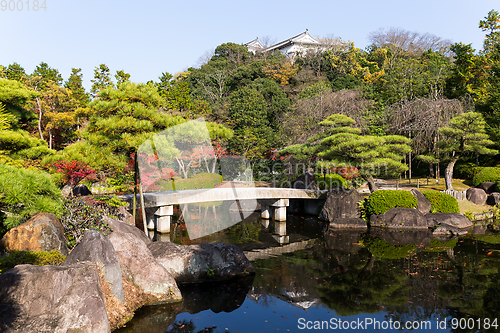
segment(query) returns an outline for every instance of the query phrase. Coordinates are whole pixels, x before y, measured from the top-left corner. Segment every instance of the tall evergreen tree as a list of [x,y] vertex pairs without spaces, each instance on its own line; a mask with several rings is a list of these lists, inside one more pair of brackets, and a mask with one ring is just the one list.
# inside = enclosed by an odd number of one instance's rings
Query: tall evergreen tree
[[94,79],[91,80],[92,84],[91,91],[91,96],[95,99],[101,90],[107,87],[114,87],[111,77],[110,71],[108,66],[104,64],[101,64],[94,69]]
[[53,82],[58,85],[62,85],[61,84],[63,80],[61,75],[58,70],[50,67],[47,63],[43,62],[41,62],[35,69],[31,75],[32,77],[39,76],[41,77],[42,82],[40,86],[40,90],[45,88],[47,82]]
[[64,83],[64,87],[70,89],[73,96],[79,103],[82,107],[86,106],[89,101],[89,95],[85,92],[85,88],[83,86],[83,78],[82,80],[83,75],[81,72],[81,68],[72,68],[72,72],[68,80]]
[[20,81],[27,76],[24,68],[20,65],[18,63],[14,62],[15,63],[10,64],[4,69],[4,73],[7,79],[12,80]]
[[117,84],[121,84],[126,82],[130,82],[130,74],[126,73],[122,70],[120,70],[116,72],[115,77]]

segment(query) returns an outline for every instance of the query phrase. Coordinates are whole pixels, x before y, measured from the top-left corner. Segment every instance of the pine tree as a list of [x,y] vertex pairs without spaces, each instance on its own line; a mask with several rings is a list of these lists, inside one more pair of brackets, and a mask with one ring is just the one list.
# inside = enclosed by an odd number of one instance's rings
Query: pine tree
[[90,81],[93,83],[90,91],[93,98],[96,98],[101,90],[107,87],[115,87],[111,79],[110,71],[108,66],[104,64],[100,64],[99,66],[94,69],[94,79]]
[[406,165],[400,162],[411,149],[409,145],[410,139],[397,135],[378,136],[368,135],[362,135],[359,128],[354,127],[355,121],[351,118],[341,114],[334,114],[318,124],[327,127],[326,131],[310,138],[306,144],[291,146],[280,152],[281,155],[292,154],[298,157],[318,157],[324,160],[317,163],[324,167],[354,167],[358,169],[360,176],[368,182],[369,188],[372,192],[377,189],[373,177],[382,173],[389,175],[399,174],[407,169]]
[[72,72],[70,76],[66,82],[65,81],[64,87],[70,89],[73,97],[78,101],[81,107],[83,107],[87,105],[89,101],[89,95],[85,92],[85,88],[83,86],[83,81],[82,77],[81,68],[72,68]]

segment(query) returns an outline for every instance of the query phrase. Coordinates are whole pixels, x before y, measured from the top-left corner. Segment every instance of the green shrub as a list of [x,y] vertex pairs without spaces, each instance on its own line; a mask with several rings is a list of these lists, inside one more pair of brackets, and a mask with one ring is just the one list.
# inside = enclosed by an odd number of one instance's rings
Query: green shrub
[[63,255],[57,250],[53,250],[49,252],[43,251],[13,251],[4,256],[0,257],[0,274],[1,274],[13,268],[17,265],[24,264],[28,264],[41,266],[46,265],[60,265],[67,257]]
[[480,168],[476,168],[477,172],[474,176],[472,181],[474,186],[476,186],[483,182],[500,182],[500,168],[496,167],[482,167]]
[[466,179],[470,179],[472,180],[477,174],[477,172],[482,168],[477,168],[474,163],[468,162],[470,163],[467,163],[457,164],[454,169],[454,175],[458,178]]
[[53,155],[56,151],[49,149],[46,141],[31,136],[28,132],[21,130],[0,130],[0,146],[3,153],[4,153],[14,160],[41,160],[43,157]]
[[60,191],[52,180],[51,176],[47,173],[40,170],[28,170],[0,164],[0,210],[10,213],[10,217],[4,214],[0,217],[0,234],[4,233],[32,215],[38,212],[54,213],[58,216],[62,215],[63,209]]
[[373,214],[380,214],[384,213],[390,209],[395,207],[416,208],[417,206],[417,201],[416,197],[412,195],[410,191],[394,190],[379,190],[374,192],[367,198],[366,209],[367,215],[369,216]]
[[115,175],[122,174],[126,168],[128,159],[126,154],[115,154],[110,147],[105,145],[99,146],[94,145],[84,140],[80,140],[68,146],[52,155],[47,156],[43,158],[41,164],[49,168],[54,162],[61,161],[71,161],[75,160],[83,162],[87,164],[93,169],[104,172],[107,175]]
[[326,174],[323,176],[319,175],[321,174],[317,174],[316,173],[315,178],[316,183],[321,190],[336,188],[348,188],[349,186],[349,182],[339,174]]
[[457,200],[452,196],[448,194],[440,192],[427,190],[424,190],[420,192],[430,201],[431,205],[431,213],[460,213],[460,212]]

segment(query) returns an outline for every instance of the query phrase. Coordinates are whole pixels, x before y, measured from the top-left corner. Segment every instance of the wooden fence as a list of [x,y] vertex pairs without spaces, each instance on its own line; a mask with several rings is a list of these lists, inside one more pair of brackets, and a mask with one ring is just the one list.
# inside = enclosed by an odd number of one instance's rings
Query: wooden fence
[[443,193],[444,193],[448,194],[452,196],[458,200],[466,200],[466,191],[461,191],[449,190],[441,191]]

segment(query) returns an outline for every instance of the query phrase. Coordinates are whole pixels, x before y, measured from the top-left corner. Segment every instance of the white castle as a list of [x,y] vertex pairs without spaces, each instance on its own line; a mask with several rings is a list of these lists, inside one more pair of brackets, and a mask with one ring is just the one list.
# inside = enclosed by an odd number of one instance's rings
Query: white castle
[[306,28],[306,31],[300,34],[280,42],[268,47],[263,46],[257,38],[249,42],[244,44],[250,52],[255,53],[273,52],[278,51],[284,54],[292,60],[299,54],[304,55],[311,52],[322,52],[329,49],[343,45],[345,43],[341,39],[312,37]]

